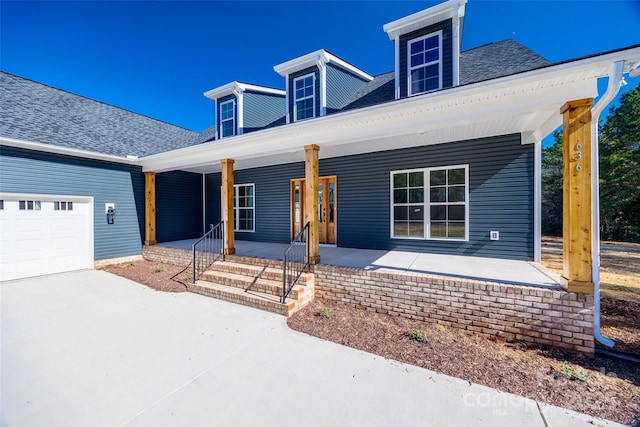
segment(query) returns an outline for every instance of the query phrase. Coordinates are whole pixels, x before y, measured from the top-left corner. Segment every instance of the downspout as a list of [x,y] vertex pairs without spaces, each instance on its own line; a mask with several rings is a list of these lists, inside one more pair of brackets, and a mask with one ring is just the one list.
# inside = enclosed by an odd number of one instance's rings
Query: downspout
[[618,93],[623,77],[624,61],[620,61],[613,64],[609,73],[609,78],[607,90],[598,101],[591,109],[592,115],[591,131],[592,135],[592,150],[591,154],[592,170],[592,198],[593,204],[592,245],[592,279],[594,286],[594,336],[597,341],[607,347],[612,348],[615,344],[612,339],[602,336],[600,330],[601,326],[600,311],[600,210],[599,187],[599,154],[598,125],[601,113],[605,108],[615,97]]

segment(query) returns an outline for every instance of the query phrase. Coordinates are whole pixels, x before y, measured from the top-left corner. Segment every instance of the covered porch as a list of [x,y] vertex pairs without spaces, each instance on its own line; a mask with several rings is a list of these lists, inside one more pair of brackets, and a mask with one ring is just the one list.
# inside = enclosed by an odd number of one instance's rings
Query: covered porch
[[[359,249],[320,245],[320,264],[361,269],[370,271],[415,273],[486,282],[560,289],[559,277],[548,270],[539,263],[515,260],[469,256],[434,254],[408,251]],[[235,240],[235,256],[267,259],[281,261],[285,250],[290,245],[286,244]],[[186,250],[191,250],[196,238],[176,241],[157,243],[158,247]]]

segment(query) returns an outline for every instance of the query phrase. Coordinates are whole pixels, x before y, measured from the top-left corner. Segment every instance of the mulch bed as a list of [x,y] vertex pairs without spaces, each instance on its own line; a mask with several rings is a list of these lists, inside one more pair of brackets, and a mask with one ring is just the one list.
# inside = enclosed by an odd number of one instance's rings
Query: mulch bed
[[102,270],[124,277],[160,291],[171,292],[183,292],[187,291],[187,285],[191,279],[191,269],[170,264],[157,263],[142,259],[137,261],[111,265],[101,268]]
[[[491,341],[477,336],[467,335],[459,331],[441,326],[364,310],[344,305],[336,305],[317,300],[290,318],[287,322],[291,328],[314,336],[399,361],[558,406],[599,417],[631,425],[640,420],[640,364],[601,357],[591,358],[559,351]],[[421,331],[424,335],[424,342],[419,342],[409,337],[409,331]],[[322,309],[333,314],[330,319],[319,314]],[[588,382],[568,377],[588,377]]]

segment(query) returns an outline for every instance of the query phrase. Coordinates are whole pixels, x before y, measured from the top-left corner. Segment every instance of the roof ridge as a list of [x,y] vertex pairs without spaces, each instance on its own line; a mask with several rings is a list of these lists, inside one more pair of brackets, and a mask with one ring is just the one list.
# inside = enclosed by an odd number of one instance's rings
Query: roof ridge
[[199,132],[156,118],[140,113],[121,107],[83,95],[42,82],[39,82],[30,78],[24,77],[8,71],[0,69],[0,72],[38,85],[43,86],[74,96],[107,106],[116,109],[123,111],[142,117],[162,123],[181,129],[197,134],[200,133]]

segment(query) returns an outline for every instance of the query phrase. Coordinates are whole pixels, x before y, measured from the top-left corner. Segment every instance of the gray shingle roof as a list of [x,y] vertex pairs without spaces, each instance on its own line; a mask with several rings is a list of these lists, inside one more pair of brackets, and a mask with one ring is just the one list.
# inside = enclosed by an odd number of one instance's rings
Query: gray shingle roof
[[[550,62],[531,50],[512,39],[488,44],[461,52],[460,57],[460,85],[469,84],[501,77],[551,65]],[[394,72],[389,72],[374,77],[374,80],[368,83],[359,91],[353,97],[342,111],[374,105],[394,100],[396,95],[394,89],[395,83]]]
[[488,44],[461,52],[460,57],[460,85],[463,85],[493,79],[534,69],[551,65],[551,62],[545,59],[533,51],[512,39],[508,39],[502,41]]
[[75,94],[23,78],[0,70],[0,135],[12,138],[124,157],[128,155],[134,155],[140,157],[192,145],[199,134],[195,132]]

